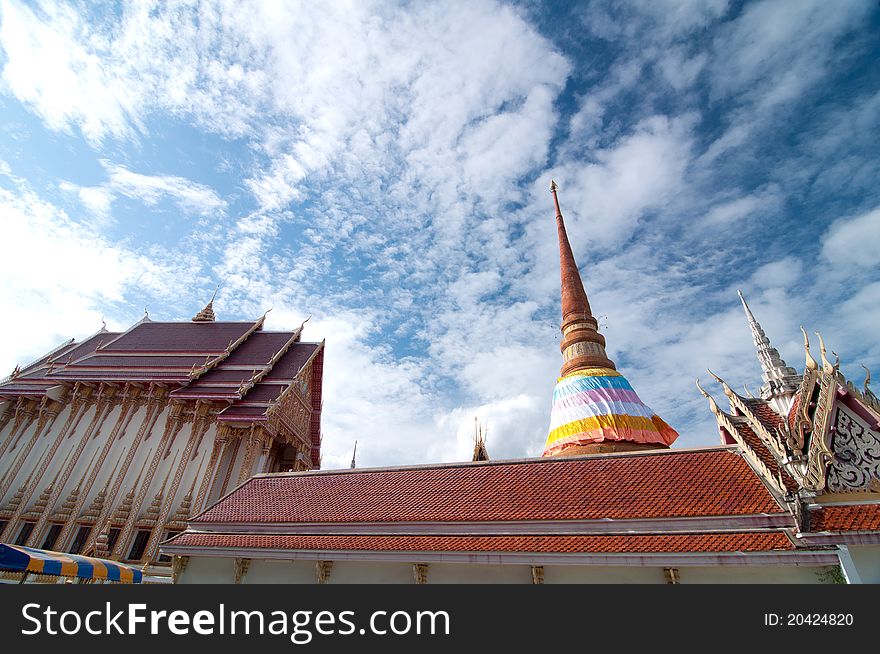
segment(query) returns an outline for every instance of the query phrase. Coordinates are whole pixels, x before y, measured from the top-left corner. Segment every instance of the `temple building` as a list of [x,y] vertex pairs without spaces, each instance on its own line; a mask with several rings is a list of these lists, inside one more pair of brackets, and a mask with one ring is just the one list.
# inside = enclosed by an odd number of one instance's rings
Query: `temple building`
[[265,331],[265,315],[254,321],[228,322],[216,320],[212,301],[188,322],[158,322],[145,317],[122,334],[103,329],[81,342],[69,341],[29,365],[18,368],[0,384],[0,542],[134,563],[153,578],[171,577],[171,558],[158,552],[160,542],[185,530],[187,520],[257,473],[310,470],[319,467],[322,376],[324,344],[301,341],[302,326],[292,331]]
[[188,520],[184,531],[161,544],[161,551],[173,559],[173,579],[178,583],[480,583],[744,583],[880,583],[880,404],[866,384],[859,391],[828,361],[820,338],[821,365],[813,359],[805,339],[806,365],[801,376],[785,364],[744,302],[764,378],[760,398],[742,397],[717,377],[731,407],[725,412],[698,384],[718,422],[721,444],[693,449],[670,449],[679,434],[645,405],[608,356],[573,256],[553,182],[561,272],[563,365],[553,395],[549,432],[542,458],[491,461],[479,429],[471,462],[377,468],[258,473]]

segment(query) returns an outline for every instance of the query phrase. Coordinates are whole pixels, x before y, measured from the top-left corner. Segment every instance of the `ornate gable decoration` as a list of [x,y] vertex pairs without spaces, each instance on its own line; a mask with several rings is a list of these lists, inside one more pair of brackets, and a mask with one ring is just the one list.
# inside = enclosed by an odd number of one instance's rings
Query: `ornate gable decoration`
[[871,378],[869,372],[863,391],[859,390],[839,372],[839,360],[833,364],[827,359],[825,345],[818,333],[821,355],[821,364],[815,361],[810,352],[809,339],[804,331],[804,343],[806,359],[804,372],[788,417],[774,413],[768,402],[740,397],[722,379],[712,374],[721,385],[735,415],[723,413],[710,397],[710,406],[720,427],[743,445],[745,441],[736,426],[744,421],[759,438],[778,464],[797,483],[802,495],[813,496],[827,494],[880,492],[880,403],[868,387]]

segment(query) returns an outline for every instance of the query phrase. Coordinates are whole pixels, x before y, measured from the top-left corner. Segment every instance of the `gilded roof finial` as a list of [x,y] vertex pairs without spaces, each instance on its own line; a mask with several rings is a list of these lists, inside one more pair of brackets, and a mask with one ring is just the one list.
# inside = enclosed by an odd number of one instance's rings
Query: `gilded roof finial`
[[826,348],[822,336],[817,331],[815,333],[819,340],[820,344],[820,351],[823,370],[826,374],[832,374],[834,371],[834,367],[827,358]]
[[486,445],[486,441],[488,429],[484,430],[480,424],[477,415],[475,417],[474,451],[473,449],[472,461],[489,461],[490,459]]
[[354,445],[352,458],[350,466],[351,470],[356,468],[356,456],[357,444],[357,440],[355,440]]
[[206,306],[192,318],[192,322],[212,322],[216,319],[213,307],[213,302],[219,289],[219,284],[215,290],[211,298]]
[[871,379],[871,373],[868,367],[863,364],[859,364],[866,370],[866,377],[864,383],[864,392],[866,396],[869,391],[869,387]]
[[812,356],[810,350],[809,342],[807,334],[804,328],[801,326],[800,328],[803,334],[804,338],[805,355],[806,359],[805,365],[808,370],[818,370],[818,364]]
[[699,391],[709,402],[710,409],[712,413],[717,415],[721,412],[716,402],[713,397],[704,390],[701,385],[698,377],[695,381],[696,386]]

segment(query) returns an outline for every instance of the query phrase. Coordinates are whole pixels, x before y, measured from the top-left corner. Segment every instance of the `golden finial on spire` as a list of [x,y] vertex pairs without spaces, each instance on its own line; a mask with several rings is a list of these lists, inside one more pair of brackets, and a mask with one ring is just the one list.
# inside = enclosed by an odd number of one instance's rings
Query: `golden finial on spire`
[[550,186],[550,191],[554,193],[557,191],[558,187],[557,183],[555,182],[556,181],[551,179]]
[[472,461],[488,461],[490,460],[486,444],[488,429],[484,429],[480,424],[477,415],[474,418],[475,423],[474,446]]
[[213,308],[213,302],[219,289],[219,284],[215,290],[211,298],[205,307],[195,315],[192,319],[193,322],[213,322],[216,318]]

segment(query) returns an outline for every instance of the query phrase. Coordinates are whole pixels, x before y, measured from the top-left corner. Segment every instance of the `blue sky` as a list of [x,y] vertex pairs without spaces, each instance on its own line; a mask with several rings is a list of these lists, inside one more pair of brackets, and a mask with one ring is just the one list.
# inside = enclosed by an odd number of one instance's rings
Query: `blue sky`
[[710,367],[737,388],[758,389],[761,375],[735,289],[742,288],[758,319],[791,366],[802,367],[799,325],[822,333],[847,375],[860,384],[863,364],[880,371],[880,41],[880,8],[874,0],[654,1],[556,3],[475,1],[438,3],[332,2],[317,11],[307,2],[27,3],[0,1],[0,208],[2,256],[0,370],[28,361],[71,337],[83,338],[102,326],[126,329],[148,310],[153,320],[189,319],[220,285],[215,308],[220,319],[254,319],[271,306],[267,328],[291,329],[311,314],[304,338],[327,341],[323,447],[325,468],[347,466],[355,438],[361,466],[468,459],[475,415],[487,426],[492,458],[538,455],[543,447],[559,359],[558,264],[549,181],[555,177],[577,260],[611,355],[646,403],[680,432],[679,448],[718,443],[717,428],[692,381]]

